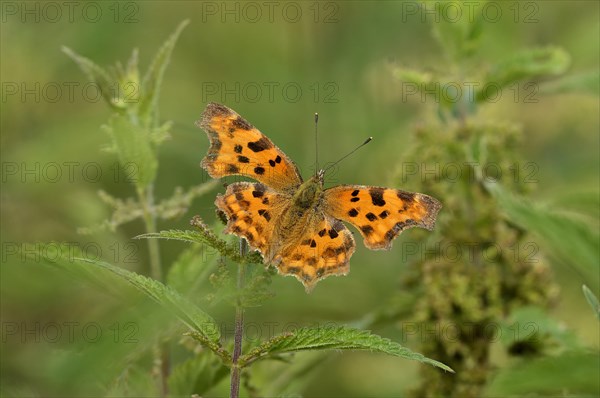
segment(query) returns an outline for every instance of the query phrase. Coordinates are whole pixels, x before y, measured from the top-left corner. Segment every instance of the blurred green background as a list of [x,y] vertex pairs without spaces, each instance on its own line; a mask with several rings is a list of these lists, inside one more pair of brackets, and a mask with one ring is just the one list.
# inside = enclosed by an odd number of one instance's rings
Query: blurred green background
[[[5,396],[94,396],[106,394],[106,386],[122,375],[129,354],[143,346],[147,323],[140,321],[139,308],[145,308],[150,319],[155,307],[127,289],[107,290],[44,266],[38,258],[16,253],[28,242],[70,242],[98,252],[99,257],[145,275],[148,271],[146,242],[130,240],[144,231],[140,220],[122,226],[115,232],[103,231],[82,237],[76,228],[97,225],[110,216],[110,210],[97,195],[99,189],[121,199],[135,194],[113,154],[102,151],[109,139],[100,129],[111,113],[72,60],[60,50],[64,45],[104,66],[127,60],[133,48],[139,48],[141,69],[145,69],[157,49],[182,20],[191,19],[177,43],[160,92],[161,119],[174,121],[170,139],[160,148],[156,198],[168,197],[176,187],[188,187],[210,179],[198,165],[208,148],[207,136],[194,125],[208,101],[222,102],[238,112],[266,134],[297,163],[305,177],[314,171],[313,112],[319,112],[320,160],[332,162],[371,135],[373,143],[342,163],[328,182],[390,186],[393,173],[412,143],[414,126],[422,121],[426,104],[418,95],[406,97],[401,83],[391,73],[390,64],[442,71],[447,60],[431,33],[433,16],[414,11],[414,3],[387,1],[313,2],[273,3],[272,15],[264,3],[171,1],[74,3],[72,10],[61,3],[3,1],[2,6],[1,44],[2,266],[1,270],[2,350],[2,391]],[[537,163],[539,172],[532,200],[585,209],[592,224],[598,226],[599,106],[597,79],[600,50],[599,3],[586,1],[495,2],[502,14],[485,23],[479,57],[491,64],[527,47],[560,46],[572,57],[568,76],[596,74],[596,85],[587,90],[536,92],[531,103],[507,90],[499,101],[482,107],[485,116],[523,125],[523,160]],[[330,322],[349,323],[362,318],[398,290],[399,281],[407,268],[402,242],[410,242],[413,230],[402,235],[390,252],[367,251],[358,238],[349,276],[324,280],[309,296],[293,278],[274,277],[275,298],[246,314],[262,335],[297,325]],[[399,396],[417,384],[415,362],[366,353],[333,354],[301,390],[308,396]],[[588,346],[600,348],[598,323],[581,293],[582,277],[568,267],[553,267],[562,295],[552,314]],[[210,223],[214,220],[213,199],[220,187],[195,201],[184,217],[159,223],[159,229],[188,229],[191,216],[199,214]],[[179,242],[160,241],[163,264],[170,264],[187,245]],[[218,305],[206,309],[232,333],[231,307]],[[405,344],[399,327],[386,327],[375,332]],[[149,387],[139,387],[131,395],[151,394]],[[226,395],[226,380],[212,395]],[[588,198],[574,203],[572,197]],[[130,332],[135,341],[124,338]]]

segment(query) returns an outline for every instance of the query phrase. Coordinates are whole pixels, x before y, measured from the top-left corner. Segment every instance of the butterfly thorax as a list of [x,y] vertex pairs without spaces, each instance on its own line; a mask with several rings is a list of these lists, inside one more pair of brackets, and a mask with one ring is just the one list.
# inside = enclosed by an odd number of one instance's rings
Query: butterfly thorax
[[323,188],[322,180],[316,176],[301,184],[292,195],[291,201],[291,205],[282,215],[280,219],[278,231],[280,238],[285,238],[302,229],[302,223],[305,222],[307,216],[310,211],[316,209],[322,199]]
[[301,184],[293,196],[293,207],[298,211],[304,211],[316,207],[321,197],[323,190],[323,180],[320,174],[313,177],[309,180]]

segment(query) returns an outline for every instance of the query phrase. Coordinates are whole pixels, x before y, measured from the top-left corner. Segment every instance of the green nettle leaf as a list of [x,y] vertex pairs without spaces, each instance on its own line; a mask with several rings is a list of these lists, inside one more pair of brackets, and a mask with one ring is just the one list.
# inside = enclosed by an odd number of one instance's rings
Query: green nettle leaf
[[231,244],[216,236],[211,230],[207,228],[201,228],[197,231],[185,230],[187,231],[177,230],[161,231],[157,233],[153,233],[143,234],[135,237],[141,239],[157,238],[177,240],[193,243],[201,243],[206,244],[219,252],[223,256],[228,258],[237,263],[262,263],[262,257],[256,252],[243,256],[241,255],[237,244]]
[[72,264],[90,264],[110,272],[141,291],[174,314],[189,327],[202,337],[207,344],[210,344],[210,349],[219,349],[220,330],[215,321],[206,313],[199,308],[194,304],[181,296],[178,292],[153,279],[137,274],[101,261],[96,261],[80,258],[74,258]]
[[540,396],[597,396],[600,386],[600,379],[597,372],[600,365],[600,357],[597,352],[590,353],[578,352],[570,352],[559,356],[515,361],[513,366],[505,367],[496,374],[487,387],[483,396],[495,397],[528,395],[534,392]]
[[209,352],[203,351],[192,358],[177,365],[173,370],[168,380],[169,390],[170,394],[174,396],[190,396],[193,394],[204,394],[220,382],[223,378],[229,374],[229,368],[223,365],[220,359]]
[[526,201],[503,190],[498,184],[487,182],[486,187],[496,198],[501,206],[513,222],[541,238],[541,242],[545,244],[545,251],[552,253],[575,269],[597,290],[600,286],[600,277],[598,273],[598,266],[600,259],[597,247],[600,235],[592,227],[581,220]]
[[103,126],[105,130],[110,136],[113,143],[113,147],[117,152],[120,164],[124,167],[135,170],[135,173],[130,177],[138,188],[142,189],[148,186],[155,178],[158,166],[158,162],[150,141],[149,135],[132,119],[133,115],[115,114],[110,119],[108,125]]
[[142,88],[143,94],[141,99],[139,112],[141,119],[145,121],[145,125],[149,125],[152,115],[156,110],[156,103],[158,96],[160,87],[164,73],[168,65],[171,55],[173,49],[181,32],[188,24],[190,20],[185,20],[178,25],[175,31],[163,45],[157,53],[142,81]]
[[600,302],[598,299],[590,289],[585,285],[582,286],[583,293],[586,299],[595,313],[598,318],[600,319]]
[[196,284],[207,280],[209,273],[213,271],[217,258],[218,251],[206,245],[200,244],[194,244],[182,252],[170,268],[166,279],[167,285],[181,292],[194,292]]
[[[497,91],[509,85],[522,80],[529,80],[542,77],[557,76],[565,72],[570,64],[570,57],[568,53],[560,48],[551,47],[523,51],[496,65],[488,72],[484,79],[484,84],[476,92],[476,100],[480,102],[488,100],[489,96],[493,96],[497,95]],[[490,87],[494,88],[492,91]]]
[[185,323],[191,328],[200,333],[205,335],[211,341],[218,342],[220,337],[219,328],[215,321],[207,314],[192,303],[180,296],[178,292],[159,282],[147,277],[101,262],[93,262],[92,264],[103,268],[119,276],[174,313]]
[[97,85],[101,94],[110,107],[117,112],[122,112],[123,108],[120,104],[118,96],[119,90],[115,78],[103,68],[99,66],[89,59],[79,55],[69,48],[64,46],[62,48],[64,53],[74,60],[87,77]]
[[368,331],[340,326],[328,326],[313,328],[303,328],[276,336],[260,345],[241,357],[239,362],[243,367],[257,360],[265,358],[273,358],[281,354],[299,351],[332,349],[341,350],[367,350],[386,354],[417,361],[438,367],[450,372],[454,372],[451,368],[444,364],[428,358],[386,338],[372,334]]

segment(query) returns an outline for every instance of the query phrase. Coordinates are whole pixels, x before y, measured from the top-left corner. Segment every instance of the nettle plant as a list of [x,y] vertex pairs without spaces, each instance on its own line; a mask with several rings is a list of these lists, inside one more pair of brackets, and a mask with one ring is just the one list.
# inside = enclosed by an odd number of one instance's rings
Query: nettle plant
[[[53,259],[52,264],[68,271],[80,270],[89,278],[91,272],[107,276],[109,284],[114,285],[116,278],[138,289],[180,320],[188,329],[182,339],[180,328],[158,321],[154,326],[157,331],[152,344],[145,344],[144,348],[154,357],[152,374],[157,382],[154,390],[145,387],[138,391],[127,383],[128,377],[120,377],[107,390],[109,394],[123,395],[132,394],[190,395],[207,393],[230,374],[232,398],[239,395],[241,379],[251,395],[270,395],[288,392],[290,378],[304,366],[316,366],[321,360],[317,357],[310,358],[298,368],[290,367],[279,379],[259,388],[251,386],[249,380],[251,365],[269,359],[288,360],[291,353],[309,350],[367,350],[418,361],[452,373],[448,366],[413,351],[397,343],[362,329],[330,323],[326,326],[301,328],[274,336],[264,341],[254,341],[243,346],[244,308],[261,305],[274,294],[269,284],[273,271],[264,269],[259,253],[249,253],[245,242],[221,234],[222,223],[209,228],[198,215],[191,222],[194,230],[157,231],[156,219],[169,219],[184,214],[194,199],[215,187],[217,182],[210,182],[184,190],[178,189],[171,197],[155,203],[154,189],[158,166],[157,153],[167,136],[172,123],[161,123],[158,110],[158,98],[161,81],[178,36],[186,25],[185,20],[158,51],[144,77],[140,77],[135,50],[126,66],[119,65],[107,70],[69,49],[63,49],[99,88],[107,105],[113,113],[104,129],[111,139],[110,151],[116,154],[123,169],[135,164],[137,173],[131,181],[135,188],[136,198],[119,199],[102,192],[100,198],[113,209],[112,217],[96,228],[86,228],[81,232],[92,233],[101,228],[113,230],[124,223],[137,219],[143,219],[145,231],[136,238],[145,238],[148,244],[149,275],[145,276],[105,262],[86,259],[85,256]],[[199,289],[208,281],[217,289],[208,296],[214,301],[230,302],[235,312],[235,330],[233,342],[225,339],[216,320],[197,304],[193,298],[208,293]],[[189,242],[190,246],[170,265],[161,264],[157,238]],[[174,346],[184,347],[186,354],[178,356],[179,362],[172,361]],[[361,321],[361,327],[372,325],[372,321]],[[137,353],[136,358],[144,357],[144,353]]]

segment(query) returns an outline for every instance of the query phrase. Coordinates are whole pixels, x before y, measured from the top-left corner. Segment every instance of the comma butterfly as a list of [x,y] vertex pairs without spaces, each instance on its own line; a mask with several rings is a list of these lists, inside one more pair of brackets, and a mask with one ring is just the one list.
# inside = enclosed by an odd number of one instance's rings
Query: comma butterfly
[[365,247],[375,250],[391,248],[392,240],[404,230],[415,226],[433,230],[441,203],[428,195],[394,189],[359,185],[342,185],[324,189],[323,184],[324,170],[320,171],[307,181],[303,181],[295,164],[268,138],[234,111],[221,104],[209,103],[197,125],[206,131],[211,146],[201,165],[211,177],[218,178],[230,175],[240,175],[250,177],[259,182],[238,182],[229,184],[224,195],[218,195],[215,202],[217,208],[225,214],[228,220],[225,232],[245,238],[251,247],[260,252],[266,264],[275,266],[281,275],[294,275],[309,292],[319,280],[331,275],[346,275],[349,271],[349,260],[355,250],[355,239],[342,221],[348,222],[357,228],[364,239]]

